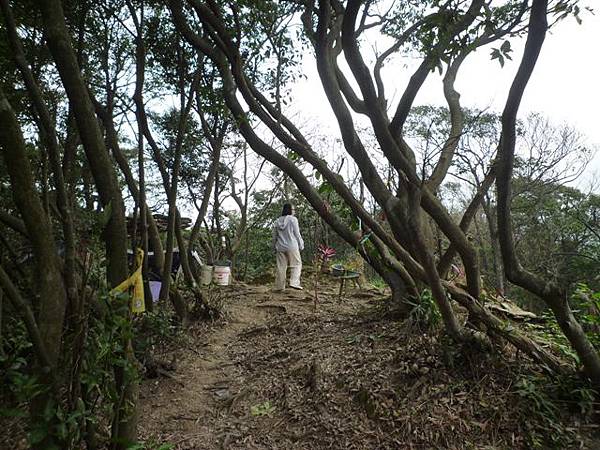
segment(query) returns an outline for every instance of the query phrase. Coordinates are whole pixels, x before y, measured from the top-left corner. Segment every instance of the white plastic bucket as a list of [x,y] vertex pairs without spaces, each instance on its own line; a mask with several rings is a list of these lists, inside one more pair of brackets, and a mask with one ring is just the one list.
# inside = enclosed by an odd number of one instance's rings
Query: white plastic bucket
[[208,285],[211,283],[213,275],[213,266],[205,265],[204,264],[201,268],[200,281],[202,285]]
[[229,285],[230,275],[230,267],[226,266],[215,266],[213,274],[213,281],[218,285]]
[[151,293],[152,298],[154,302],[157,302],[159,299],[161,287],[161,282],[159,281],[149,281],[149,285]]

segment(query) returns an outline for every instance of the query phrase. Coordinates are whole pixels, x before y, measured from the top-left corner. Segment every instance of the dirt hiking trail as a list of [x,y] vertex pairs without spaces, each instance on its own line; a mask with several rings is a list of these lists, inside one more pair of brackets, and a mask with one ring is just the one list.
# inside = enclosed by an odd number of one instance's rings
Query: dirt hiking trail
[[522,362],[508,355],[501,358],[455,350],[435,333],[422,332],[388,314],[386,296],[374,289],[350,289],[343,301],[339,300],[335,283],[321,288],[318,309],[314,311],[312,290],[272,293],[268,287],[239,284],[211,291],[223,301],[225,317],[212,324],[200,323],[193,326],[186,344],[177,347],[177,369],[169,376],[145,380],[141,388],[140,438],[148,444],[170,443],[177,449],[357,449],[478,448],[485,449],[526,448],[523,417],[527,414],[513,385]]
[[[187,348],[180,349],[176,373],[171,377],[146,380],[142,388],[142,430],[145,438],[170,443],[179,449],[262,448],[305,448],[308,437],[322,433],[320,427],[289,424],[288,413],[305,401],[307,395],[314,402],[321,382],[323,371],[320,355],[328,353],[328,340],[334,332],[334,324],[350,320],[365,304],[365,300],[380,296],[375,291],[364,291],[360,296],[363,300],[359,302],[345,298],[340,301],[336,287],[332,286],[319,292],[320,303],[315,314],[313,292],[288,290],[282,293],[273,293],[269,288],[244,285],[218,288],[225,303],[226,318],[212,325],[199,325],[192,330],[192,341]],[[304,412],[308,415],[322,415],[318,405],[314,405]],[[320,323],[321,333],[315,337],[313,328],[315,319]],[[316,341],[325,338],[322,343]]]

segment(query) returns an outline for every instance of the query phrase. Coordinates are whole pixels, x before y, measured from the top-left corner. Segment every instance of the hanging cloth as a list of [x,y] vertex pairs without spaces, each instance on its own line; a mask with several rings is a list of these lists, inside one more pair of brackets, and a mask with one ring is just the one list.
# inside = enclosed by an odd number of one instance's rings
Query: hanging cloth
[[110,291],[111,296],[128,291],[132,287],[131,303],[130,308],[133,313],[142,313],[145,311],[144,290],[142,272],[142,265],[144,254],[143,250],[137,247],[136,254],[136,268],[132,275]]

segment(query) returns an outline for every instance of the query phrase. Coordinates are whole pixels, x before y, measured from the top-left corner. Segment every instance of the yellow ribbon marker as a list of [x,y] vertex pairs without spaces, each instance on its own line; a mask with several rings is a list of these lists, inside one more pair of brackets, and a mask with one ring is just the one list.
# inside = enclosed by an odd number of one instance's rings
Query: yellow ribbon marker
[[134,313],[142,313],[145,311],[144,290],[142,272],[142,265],[144,254],[143,250],[137,247],[136,254],[136,269],[131,276],[110,291],[110,295],[114,295],[125,292],[133,286],[133,290],[131,298],[131,311]]

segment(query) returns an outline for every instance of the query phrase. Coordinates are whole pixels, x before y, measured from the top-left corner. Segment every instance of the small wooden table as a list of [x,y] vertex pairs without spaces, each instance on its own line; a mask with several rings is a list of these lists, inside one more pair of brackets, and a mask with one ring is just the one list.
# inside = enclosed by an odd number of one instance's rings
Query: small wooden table
[[360,289],[360,277],[362,273],[348,270],[345,270],[343,274],[337,275],[333,275],[340,280],[340,285],[338,297],[341,300],[343,297],[345,284],[346,280],[352,280],[355,285]]

